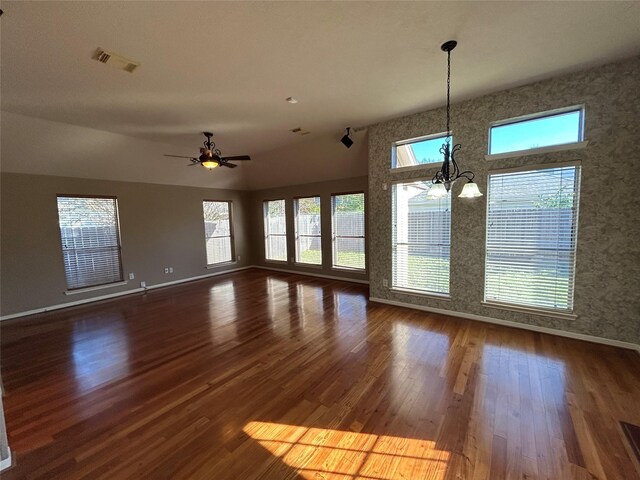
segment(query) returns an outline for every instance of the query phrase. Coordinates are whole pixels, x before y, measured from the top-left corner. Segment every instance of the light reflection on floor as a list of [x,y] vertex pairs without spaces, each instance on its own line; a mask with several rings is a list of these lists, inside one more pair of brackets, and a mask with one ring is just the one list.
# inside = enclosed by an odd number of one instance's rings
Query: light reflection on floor
[[337,478],[348,480],[387,480],[421,478],[436,480],[444,479],[450,456],[449,452],[436,449],[434,441],[381,435],[254,421],[247,424],[244,430],[250,437],[292,469],[304,479]]
[[80,391],[88,391],[100,385],[114,381],[124,377],[129,374],[129,349],[128,338],[123,319],[117,315],[112,318],[103,318],[96,319],[99,325],[94,327],[90,322],[81,322],[75,323],[73,328],[72,353],[76,385]]

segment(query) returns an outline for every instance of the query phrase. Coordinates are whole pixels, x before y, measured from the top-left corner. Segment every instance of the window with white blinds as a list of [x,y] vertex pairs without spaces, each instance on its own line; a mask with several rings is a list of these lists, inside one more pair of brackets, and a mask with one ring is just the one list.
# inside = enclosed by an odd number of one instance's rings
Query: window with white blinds
[[333,267],[364,270],[366,265],[365,258],[365,216],[364,193],[353,193],[353,194],[332,195],[332,219]]
[[117,201],[115,197],[86,197],[58,195],[57,203],[63,258],[67,284],[69,290],[123,281],[121,262],[119,227],[117,207]]
[[566,166],[516,172],[490,174],[488,184],[487,229],[485,274],[485,301],[566,312],[573,311],[574,273],[579,195],[579,166]]
[[211,265],[233,261],[234,257],[233,252],[234,247],[233,242],[233,235],[231,213],[231,201],[203,201],[203,207],[207,264]]
[[266,260],[281,261],[287,261],[287,252],[285,200],[273,200],[263,202],[264,214],[265,254]]
[[415,181],[406,183],[397,183],[393,187],[392,265],[392,287],[420,292],[449,295],[450,260],[451,200],[451,194],[439,199],[430,199],[426,197],[433,184],[429,181]]
[[296,198],[294,202],[295,216],[296,262],[305,264],[322,265],[321,230],[321,212],[320,197]]

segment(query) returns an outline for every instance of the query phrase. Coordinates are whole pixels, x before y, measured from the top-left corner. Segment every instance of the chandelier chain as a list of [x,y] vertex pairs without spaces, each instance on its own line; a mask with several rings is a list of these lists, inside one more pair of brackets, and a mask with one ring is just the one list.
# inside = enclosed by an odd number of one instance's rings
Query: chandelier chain
[[447,97],[446,120],[446,125],[447,143],[451,142],[450,141],[450,87],[451,65],[451,52],[450,49],[447,53],[448,57],[447,64]]

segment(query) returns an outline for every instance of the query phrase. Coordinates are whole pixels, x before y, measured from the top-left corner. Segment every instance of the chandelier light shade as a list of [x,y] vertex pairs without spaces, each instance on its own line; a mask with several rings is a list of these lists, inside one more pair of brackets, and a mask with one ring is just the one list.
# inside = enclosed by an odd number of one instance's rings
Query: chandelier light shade
[[461,178],[465,178],[468,183],[464,185],[463,189],[459,197],[464,198],[475,198],[483,195],[473,180],[475,176],[473,172],[469,171],[461,171],[455,158],[456,153],[462,149],[461,144],[456,144],[451,146],[450,111],[451,56],[451,52],[457,45],[456,40],[451,40],[444,43],[440,48],[447,53],[447,95],[446,118],[446,130],[447,136],[440,150],[444,158],[441,168],[434,176],[432,180],[433,186],[429,191],[427,198],[432,199],[444,198],[447,195],[455,181]]

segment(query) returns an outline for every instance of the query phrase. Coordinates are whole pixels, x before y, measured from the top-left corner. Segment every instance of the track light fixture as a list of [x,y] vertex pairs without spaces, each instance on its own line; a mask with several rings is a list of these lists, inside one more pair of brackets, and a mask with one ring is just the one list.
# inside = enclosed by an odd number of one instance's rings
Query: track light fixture
[[345,135],[342,137],[340,141],[345,147],[350,148],[354,143],[354,142],[350,137],[350,132],[351,128],[347,126]]
[[459,197],[466,198],[473,198],[483,196],[477,186],[473,181],[475,174],[470,171],[461,171],[455,159],[455,155],[461,148],[461,144],[455,144],[452,148],[451,144],[450,115],[450,89],[451,67],[451,52],[457,45],[457,41],[451,40],[444,43],[440,48],[447,53],[447,95],[446,118],[446,128],[447,136],[445,142],[439,150],[443,154],[444,158],[440,171],[437,172],[433,178],[433,185],[428,194],[427,198],[434,199],[442,198],[447,196],[452,184],[461,177],[467,180]]

